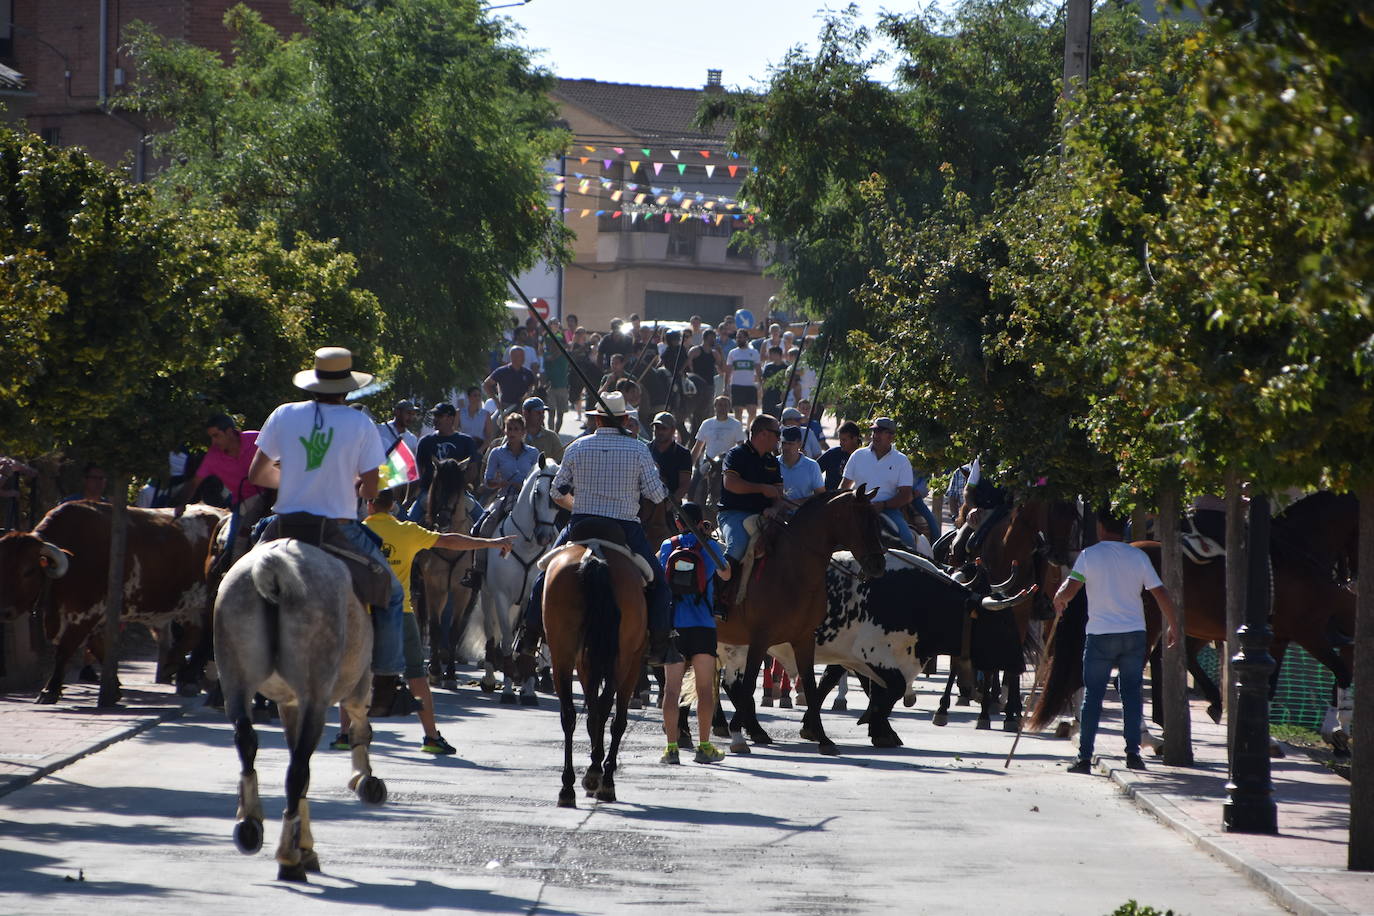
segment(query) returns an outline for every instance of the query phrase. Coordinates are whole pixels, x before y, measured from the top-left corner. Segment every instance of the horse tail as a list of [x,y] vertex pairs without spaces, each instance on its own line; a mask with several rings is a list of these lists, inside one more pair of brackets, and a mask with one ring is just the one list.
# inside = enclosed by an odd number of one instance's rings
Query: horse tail
[[583,643],[587,654],[589,671],[586,686],[589,703],[598,696],[604,703],[616,686],[615,671],[619,649],[620,611],[616,596],[610,567],[605,558],[588,549],[579,564],[578,571],[583,591],[585,613]]
[[289,554],[293,553],[288,546],[261,552],[251,571],[253,584],[260,597],[270,605],[279,606],[284,604],[289,606],[303,604],[310,598],[310,590],[298,567],[297,558]]
[[1087,617],[1086,597],[1080,593],[1070,604],[1056,626],[1053,638],[1045,649],[1049,657],[1049,673],[1045,687],[1040,696],[1030,722],[1031,730],[1043,729],[1056,717],[1068,709],[1073,693],[1082,686],[1082,658],[1085,641]]

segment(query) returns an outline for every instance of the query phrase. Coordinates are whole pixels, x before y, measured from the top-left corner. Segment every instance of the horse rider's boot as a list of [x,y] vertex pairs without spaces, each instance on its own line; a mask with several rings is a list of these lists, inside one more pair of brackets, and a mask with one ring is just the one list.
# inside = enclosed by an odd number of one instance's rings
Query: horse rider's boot
[[730,580],[717,583],[715,593],[715,604],[712,610],[713,615],[717,620],[724,621],[728,619],[730,610],[736,602],[741,569],[740,561],[732,557],[726,556],[727,561],[730,565],[732,574]]

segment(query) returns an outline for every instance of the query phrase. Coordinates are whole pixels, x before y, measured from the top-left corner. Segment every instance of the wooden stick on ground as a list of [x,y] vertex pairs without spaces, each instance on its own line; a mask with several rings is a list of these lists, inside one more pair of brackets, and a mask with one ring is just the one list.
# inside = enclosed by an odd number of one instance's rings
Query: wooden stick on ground
[[1004,768],[1008,768],[1015,753],[1025,727],[1025,722],[1034,706],[1037,691],[1042,687],[1043,683],[1044,668],[1060,617],[1057,613],[1051,624],[1043,648],[1041,658],[1037,665],[1036,676],[1029,699],[1020,721],[1016,737],[1004,763]]

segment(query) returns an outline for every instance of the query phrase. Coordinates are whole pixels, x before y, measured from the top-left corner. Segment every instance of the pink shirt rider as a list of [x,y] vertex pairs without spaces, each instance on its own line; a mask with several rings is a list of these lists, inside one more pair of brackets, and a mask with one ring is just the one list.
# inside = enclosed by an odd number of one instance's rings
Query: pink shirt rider
[[208,451],[195,472],[195,478],[200,481],[212,475],[217,477],[230,493],[232,501],[236,504],[260,492],[260,488],[247,481],[248,471],[254,456],[258,450],[256,444],[258,431],[240,431],[238,455],[232,457],[213,445]]

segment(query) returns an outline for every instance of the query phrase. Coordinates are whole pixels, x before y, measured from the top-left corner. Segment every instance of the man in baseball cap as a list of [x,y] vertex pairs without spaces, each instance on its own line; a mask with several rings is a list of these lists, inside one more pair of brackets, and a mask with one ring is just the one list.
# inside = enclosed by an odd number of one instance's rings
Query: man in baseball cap
[[891,521],[897,535],[908,548],[914,551],[917,545],[914,534],[900,509],[913,501],[913,473],[909,459],[893,447],[896,428],[895,421],[888,417],[878,417],[870,425],[871,440],[869,446],[858,449],[851,455],[845,467],[842,488],[847,489],[862,485],[877,491],[873,497],[873,505]]

